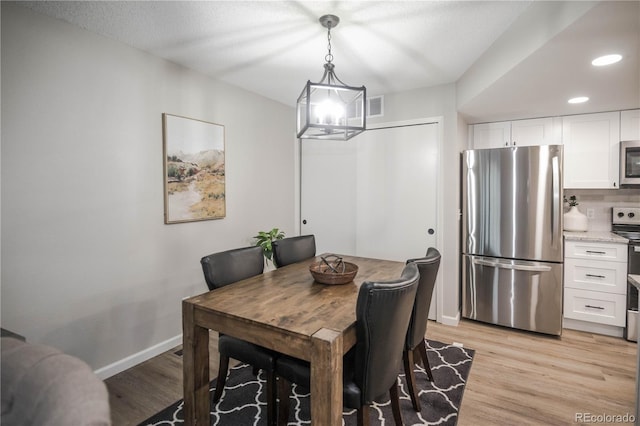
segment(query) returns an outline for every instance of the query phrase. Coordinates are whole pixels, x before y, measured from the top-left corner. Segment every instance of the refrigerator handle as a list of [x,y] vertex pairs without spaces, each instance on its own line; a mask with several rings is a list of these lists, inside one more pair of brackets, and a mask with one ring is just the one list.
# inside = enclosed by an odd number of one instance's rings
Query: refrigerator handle
[[557,156],[552,158],[552,189],[553,193],[552,210],[552,246],[557,248],[559,240],[561,240],[560,235],[560,227],[561,217],[560,208],[562,200],[561,199],[561,186],[559,168],[559,161]]
[[487,266],[494,267],[498,267],[498,263],[494,261],[484,260],[486,259],[481,259],[473,257],[472,260],[473,263],[477,265]]
[[532,265],[513,263],[503,263],[498,261],[494,261],[472,257],[472,262],[477,265],[489,266],[501,269],[506,269],[523,271],[534,272],[547,272],[552,270],[551,266],[545,265]]

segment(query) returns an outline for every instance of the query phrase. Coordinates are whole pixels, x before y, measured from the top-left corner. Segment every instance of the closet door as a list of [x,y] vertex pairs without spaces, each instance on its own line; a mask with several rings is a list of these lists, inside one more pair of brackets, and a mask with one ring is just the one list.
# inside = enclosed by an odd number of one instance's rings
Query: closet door
[[423,124],[410,126],[370,129],[349,141],[301,140],[301,234],[316,234],[317,252],[357,255],[402,261],[424,255],[429,246],[436,246],[437,179],[439,163],[438,124]]
[[438,124],[417,125],[369,130],[358,140],[356,190],[357,194],[356,245],[356,253],[361,256],[403,261],[412,258],[424,256],[429,246],[436,247],[437,219],[437,193],[439,160],[438,139]]
[[316,236],[316,254],[329,253],[351,255],[355,255],[356,211],[356,141],[361,135],[349,141],[332,141],[305,139],[300,141],[301,163],[301,235],[312,234]]
[[[424,256],[428,247],[437,247],[437,203],[439,166],[439,124],[423,124],[410,126],[370,129],[349,141],[333,141],[301,140],[301,234],[315,234],[318,254],[327,253],[353,255],[403,261]],[[436,319],[437,294],[443,285],[439,276],[429,313],[429,319]]]

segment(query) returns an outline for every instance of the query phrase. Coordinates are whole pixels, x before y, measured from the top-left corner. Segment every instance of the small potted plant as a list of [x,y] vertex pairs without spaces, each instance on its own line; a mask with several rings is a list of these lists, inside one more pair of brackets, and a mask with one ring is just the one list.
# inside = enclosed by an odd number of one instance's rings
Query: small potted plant
[[579,203],[575,195],[571,195],[568,200],[566,196],[564,196],[564,201],[566,204],[567,202],[570,207],[574,207],[578,205],[579,205]]
[[269,261],[272,261],[273,253],[272,242],[276,240],[280,240],[285,237],[285,233],[277,228],[273,228],[272,230],[268,231],[259,231],[257,235],[253,237],[255,240],[255,245],[262,247],[263,252],[267,267],[269,265]]

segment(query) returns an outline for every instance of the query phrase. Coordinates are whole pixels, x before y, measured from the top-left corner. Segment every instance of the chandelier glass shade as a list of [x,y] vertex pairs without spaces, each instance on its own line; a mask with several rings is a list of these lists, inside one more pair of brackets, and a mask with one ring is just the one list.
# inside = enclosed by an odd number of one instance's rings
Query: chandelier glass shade
[[357,87],[345,85],[336,75],[334,70],[333,57],[331,53],[331,29],[339,23],[339,17],[332,15],[325,15],[320,18],[321,24],[328,29],[328,53],[325,57],[324,74],[320,82],[314,83],[308,80],[297,101],[297,137],[303,139],[347,140],[366,130],[366,86]]

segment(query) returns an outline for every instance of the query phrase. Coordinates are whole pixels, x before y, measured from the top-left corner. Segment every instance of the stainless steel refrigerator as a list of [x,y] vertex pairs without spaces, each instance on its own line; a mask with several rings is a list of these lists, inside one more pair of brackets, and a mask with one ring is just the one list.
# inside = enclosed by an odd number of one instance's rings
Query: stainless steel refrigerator
[[562,178],[563,150],[561,145],[540,146],[469,150],[462,153],[462,270],[463,317],[514,328],[560,336],[562,330],[563,262],[563,201]]

